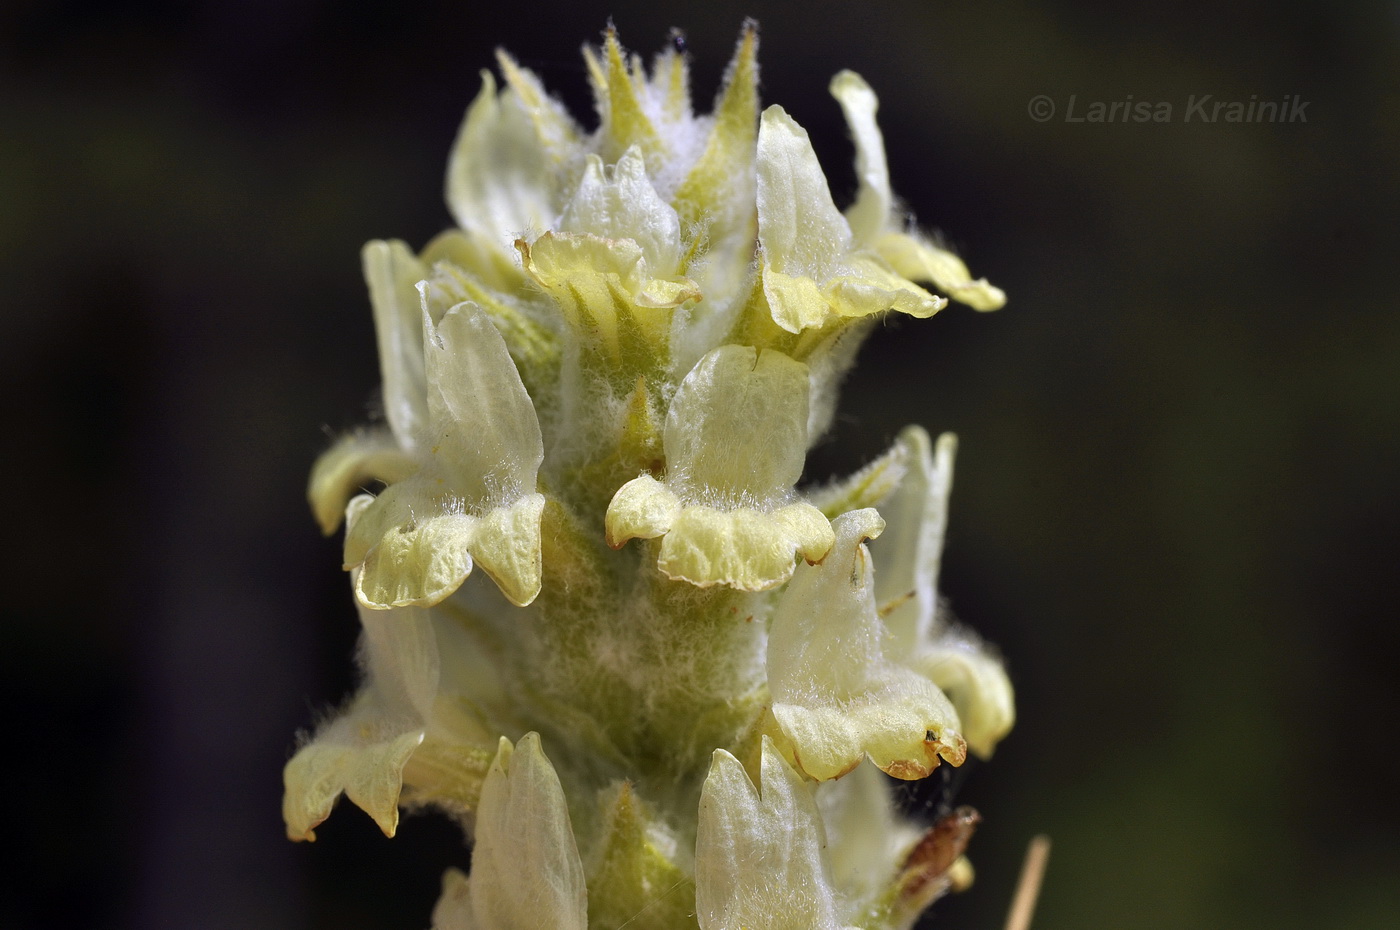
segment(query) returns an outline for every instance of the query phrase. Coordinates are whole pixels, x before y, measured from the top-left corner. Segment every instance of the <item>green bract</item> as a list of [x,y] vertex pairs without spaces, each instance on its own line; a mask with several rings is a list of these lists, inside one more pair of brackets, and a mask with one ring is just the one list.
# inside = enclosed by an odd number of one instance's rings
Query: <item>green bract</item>
[[819,489],[798,488],[807,452],[832,419],[837,386],[873,321],[892,312],[927,318],[953,300],[993,310],[1005,297],[916,230],[894,206],[872,90],[850,71],[831,83],[855,139],[859,194],[844,214],[836,206],[806,132],[778,106],[758,112],[755,30],[746,27],[712,115],[692,113],[685,57],[669,49],[648,70],[609,33],[601,49],[584,51],[602,125],[585,133],[527,70],[502,54],[503,91],[487,73],[450,158],[446,198],[458,225],[417,253],[401,242],[370,242],[362,257],[378,336],[386,423],[344,436],[316,463],[308,491],[314,513],[327,534],[346,521],[344,555],[363,622],[362,690],[300,747],[285,769],[284,815],[290,837],[309,840],[343,793],[393,836],[401,808],[430,805],[457,816],[475,841],[471,875],[450,871],[433,918],[436,928],[702,928],[708,930],[906,927],[968,867],[932,866],[920,829],[896,816],[878,770],[905,780],[992,750],[1014,722],[1012,691],[999,659],[939,609],[937,583],[955,442],[911,426],[885,455],[851,478]]

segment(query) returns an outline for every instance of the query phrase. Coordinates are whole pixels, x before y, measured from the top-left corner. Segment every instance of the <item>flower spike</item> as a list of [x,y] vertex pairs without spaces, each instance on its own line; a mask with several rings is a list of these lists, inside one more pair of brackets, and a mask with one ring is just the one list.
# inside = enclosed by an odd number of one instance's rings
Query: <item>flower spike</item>
[[908,930],[932,899],[968,885],[972,814],[920,825],[900,816],[884,773],[910,780],[993,749],[1015,720],[1011,686],[996,651],[953,622],[936,588],[955,441],[907,429],[884,456],[851,478],[813,489],[800,486],[810,449],[834,420],[838,389],[864,338],[892,313],[928,318],[952,299],[990,310],[1005,297],[910,223],[892,189],[873,89],[851,71],[830,82],[855,143],[856,198],[838,205],[806,131],[780,106],[760,106],[757,26],[745,21],[710,114],[693,109],[687,53],[678,32],[652,60],[625,49],[612,26],[583,56],[597,111],[597,129],[582,128],[533,72],[502,51],[470,106],[450,154],[445,195],[455,224],[418,251],[397,240],[369,242],[361,255],[378,338],[384,420],[343,436],[315,463],[307,495],[325,533],[346,522],[343,550],[362,624],[359,691],[303,741],[283,772],[288,835],[308,841],[342,794],[393,835],[401,812],[431,806],[457,820],[471,845],[471,873],[448,869],[432,919],[433,930],[696,930]]

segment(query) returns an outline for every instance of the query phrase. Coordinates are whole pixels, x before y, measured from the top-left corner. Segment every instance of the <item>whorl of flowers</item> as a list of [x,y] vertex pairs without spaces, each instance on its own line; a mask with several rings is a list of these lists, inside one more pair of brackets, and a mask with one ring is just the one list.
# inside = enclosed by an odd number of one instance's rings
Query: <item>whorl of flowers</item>
[[745,27],[712,114],[692,113],[685,55],[668,48],[647,68],[608,32],[601,48],[584,50],[601,125],[585,132],[526,70],[504,53],[469,109],[449,163],[446,199],[457,224],[417,253],[400,241],[371,241],[362,254],[379,342],[385,422],[343,437],[315,465],[308,496],[327,534],[345,523],[344,555],[362,622],[362,689],[303,743],[285,770],[284,815],[290,837],[309,840],[343,793],[393,836],[401,808],[430,805],[458,816],[474,842],[470,877],[449,870],[434,918],[436,928],[889,928],[909,926],[927,903],[970,874],[961,854],[969,829],[923,831],[895,815],[880,772],[910,780],[992,749],[1013,724],[1012,691],[998,658],[940,611],[936,589],[955,443],[910,426],[888,452],[847,481],[798,489],[807,451],[831,421],[838,383],[871,325],[890,312],[927,318],[953,299],[987,311],[1005,298],[910,224],[891,194],[873,92],[857,74],[842,71],[830,85],[854,136],[859,194],[840,212],[805,131],[778,105],[759,111],[755,29]]

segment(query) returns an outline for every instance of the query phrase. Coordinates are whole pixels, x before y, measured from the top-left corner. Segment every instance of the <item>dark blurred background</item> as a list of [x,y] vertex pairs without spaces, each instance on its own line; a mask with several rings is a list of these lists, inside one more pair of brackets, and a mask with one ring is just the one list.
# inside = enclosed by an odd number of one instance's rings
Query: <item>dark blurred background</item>
[[[1055,840],[1036,928],[1391,928],[1400,925],[1400,717],[1395,687],[1400,648],[1400,315],[1395,294],[1400,195],[1400,7],[1394,3],[902,2],[716,2],[658,13],[653,3],[133,2],[10,0],[0,13],[0,361],[6,497],[0,697],[10,710],[3,927],[424,928],[443,866],[468,859],[454,828],[439,818],[411,817],[393,842],[348,807],[328,821],[314,847],[283,840],[279,775],[298,729],[352,686],[353,615],[335,541],[320,538],[303,501],[304,475],[331,432],[362,421],[379,379],[357,249],[370,237],[401,237],[419,247],[449,222],[439,191],[450,141],[496,45],[509,47],[581,113],[589,112],[577,47],[613,17],[630,48],[656,50],[673,24],[688,30],[698,101],[710,100],[745,14],[761,20],[764,101],[783,103],[811,132],[842,204],[854,190],[850,144],[826,83],[839,67],[856,68],[878,90],[895,188],[1012,299],[992,316],[955,306],[929,322],[891,324],[868,344],[834,435],[811,459],[814,479],[861,464],[911,421],[962,437],[944,587],[958,612],[1004,648],[1020,695],[1020,724],[992,761],[969,772],[958,798],[983,810],[974,889],[936,906],[931,927],[999,927],[1030,835]],[[1306,123],[1184,123],[1190,96],[1303,100]],[[1171,123],[1066,123],[1070,95],[1083,113],[1091,101],[1171,102]],[[1058,108],[1044,123],[1027,112],[1037,94]]]

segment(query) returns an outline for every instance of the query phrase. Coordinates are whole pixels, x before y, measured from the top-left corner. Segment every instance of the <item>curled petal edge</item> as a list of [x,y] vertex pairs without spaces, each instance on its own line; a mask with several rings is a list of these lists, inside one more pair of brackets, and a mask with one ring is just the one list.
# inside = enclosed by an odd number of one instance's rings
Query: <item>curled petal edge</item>
[[307,498],[322,534],[330,536],[342,523],[348,501],[368,484],[377,481],[392,483],[408,478],[418,469],[418,462],[401,448],[393,434],[389,430],[380,428],[357,431],[342,437],[316,459],[308,483]]
[[626,483],[615,495],[606,516],[607,542],[617,549],[633,538],[662,538],[657,566],[668,577],[702,587],[723,584],[745,591],[761,591],[781,585],[792,576],[798,555],[811,564],[824,558],[836,540],[829,521],[818,509],[802,501],[766,511],[754,508],[723,509],[696,504],[687,505],[661,482],[646,474]]
[[[513,604],[526,607],[540,593],[542,580],[541,519],[546,498],[535,491],[479,516],[455,511],[406,521],[385,527],[377,541],[369,544],[352,528],[347,541],[346,569],[362,566],[355,585],[356,599],[370,609],[434,606],[446,599],[459,588],[478,563]],[[350,510],[368,511],[392,492],[405,487],[401,483],[376,499],[359,498],[351,502]]]
[[393,837],[398,825],[398,801],[402,788],[402,771],[413,753],[422,742],[426,731],[420,726],[401,730],[382,717],[369,693],[362,693],[343,716],[332,722],[293,756],[284,769],[283,815],[289,839],[315,841],[314,829],[328,818],[341,793],[370,815],[386,836]]

